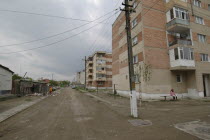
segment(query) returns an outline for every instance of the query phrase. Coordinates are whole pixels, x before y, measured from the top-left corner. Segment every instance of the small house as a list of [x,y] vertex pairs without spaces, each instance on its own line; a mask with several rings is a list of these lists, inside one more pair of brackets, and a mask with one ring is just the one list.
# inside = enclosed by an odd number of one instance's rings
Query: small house
[[2,65],[0,65],[0,95],[5,94],[11,93],[12,87],[12,76],[14,72],[12,71],[8,68]]

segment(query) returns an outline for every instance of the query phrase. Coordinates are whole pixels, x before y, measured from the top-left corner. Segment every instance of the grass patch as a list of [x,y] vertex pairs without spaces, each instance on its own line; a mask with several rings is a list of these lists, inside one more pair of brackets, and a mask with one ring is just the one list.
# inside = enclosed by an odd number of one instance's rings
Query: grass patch
[[32,99],[30,98],[26,99],[24,100],[26,101],[32,101]]
[[204,100],[204,102],[210,102],[210,100]]

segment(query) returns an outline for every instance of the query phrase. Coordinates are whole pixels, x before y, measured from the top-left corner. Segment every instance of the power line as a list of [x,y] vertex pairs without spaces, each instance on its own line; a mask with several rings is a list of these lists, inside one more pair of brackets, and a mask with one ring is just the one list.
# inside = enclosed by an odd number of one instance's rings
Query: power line
[[55,18],[66,19],[70,20],[68,19],[73,20],[75,20],[85,22],[93,22],[91,20],[87,20],[75,18],[61,16],[53,15],[46,14],[40,13],[28,12],[24,11],[10,10],[4,9],[0,9],[1,12],[8,12],[12,13],[25,14],[32,15],[41,16]]
[[[100,24],[100,23],[95,24],[97,25],[92,26],[89,28],[78,33],[71,36],[58,41],[45,45],[38,47],[36,47],[32,48],[19,51],[9,52],[4,53],[0,53],[1,54],[11,54],[23,52],[34,50],[38,49],[43,48],[54,45],[55,44],[59,43],[74,37],[80,34],[93,28]],[[100,22],[103,22],[107,20],[113,16],[114,16],[114,14],[110,16],[102,21]]]
[[[107,13],[94,20],[90,21],[92,22],[86,23],[76,27],[69,30],[67,30],[63,32],[57,34],[51,35],[46,37],[33,40],[20,43],[11,44],[5,45],[0,45],[0,49],[2,47],[17,46],[20,45],[27,44],[43,40],[51,38],[64,34],[72,31],[87,25],[94,22],[95,21],[101,19],[101,18],[106,16],[110,14],[115,11],[117,10],[113,10],[113,11]],[[101,23],[103,22],[98,22]]]

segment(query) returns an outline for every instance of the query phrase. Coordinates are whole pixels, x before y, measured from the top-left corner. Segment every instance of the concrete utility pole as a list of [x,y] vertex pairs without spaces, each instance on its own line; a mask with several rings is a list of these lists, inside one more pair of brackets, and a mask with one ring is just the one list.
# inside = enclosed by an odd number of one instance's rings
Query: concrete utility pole
[[[123,1],[125,2],[121,4],[125,6],[125,8],[120,10],[125,11],[126,21],[127,40],[128,57],[128,61],[129,75],[129,79],[130,95],[131,93],[130,97],[131,113],[132,116],[134,117],[138,117],[137,103],[136,92],[134,91],[132,83],[134,82],[134,73],[133,60],[132,43],[131,34],[130,17],[130,13],[135,12],[132,5],[129,5],[129,0],[125,0]],[[133,0],[130,0],[131,1]]]
[[87,71],[86,66],[87,60],[86,59],[86,55],[85,58],[85,91],[86,89],[86,69]]
[[52,81],[53,79],[53,73],[52,75]]

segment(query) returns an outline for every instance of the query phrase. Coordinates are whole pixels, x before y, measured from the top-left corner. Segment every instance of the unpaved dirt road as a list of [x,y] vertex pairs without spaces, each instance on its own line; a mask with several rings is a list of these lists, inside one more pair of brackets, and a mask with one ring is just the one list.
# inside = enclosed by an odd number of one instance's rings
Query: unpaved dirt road
[[[0,124],[0,140],[140,140],[177,139],[184,139],[196,140],[199,139],[186,133],[176,130],[170,134],[165,134],[163,129],[159,127],[159,131],[152,132],[153,128],[149,126],[145,127],[135,127],[128,123],[128,119],[132,119],[121,115],[106,105],[93,99],[90,97],[69,88],[65,88],[67,89],[62,89],[61,94],[54,96],[49,97],[35,105],[20,113],[1,123]],[[174,136],[171,134],[175,134]]]

